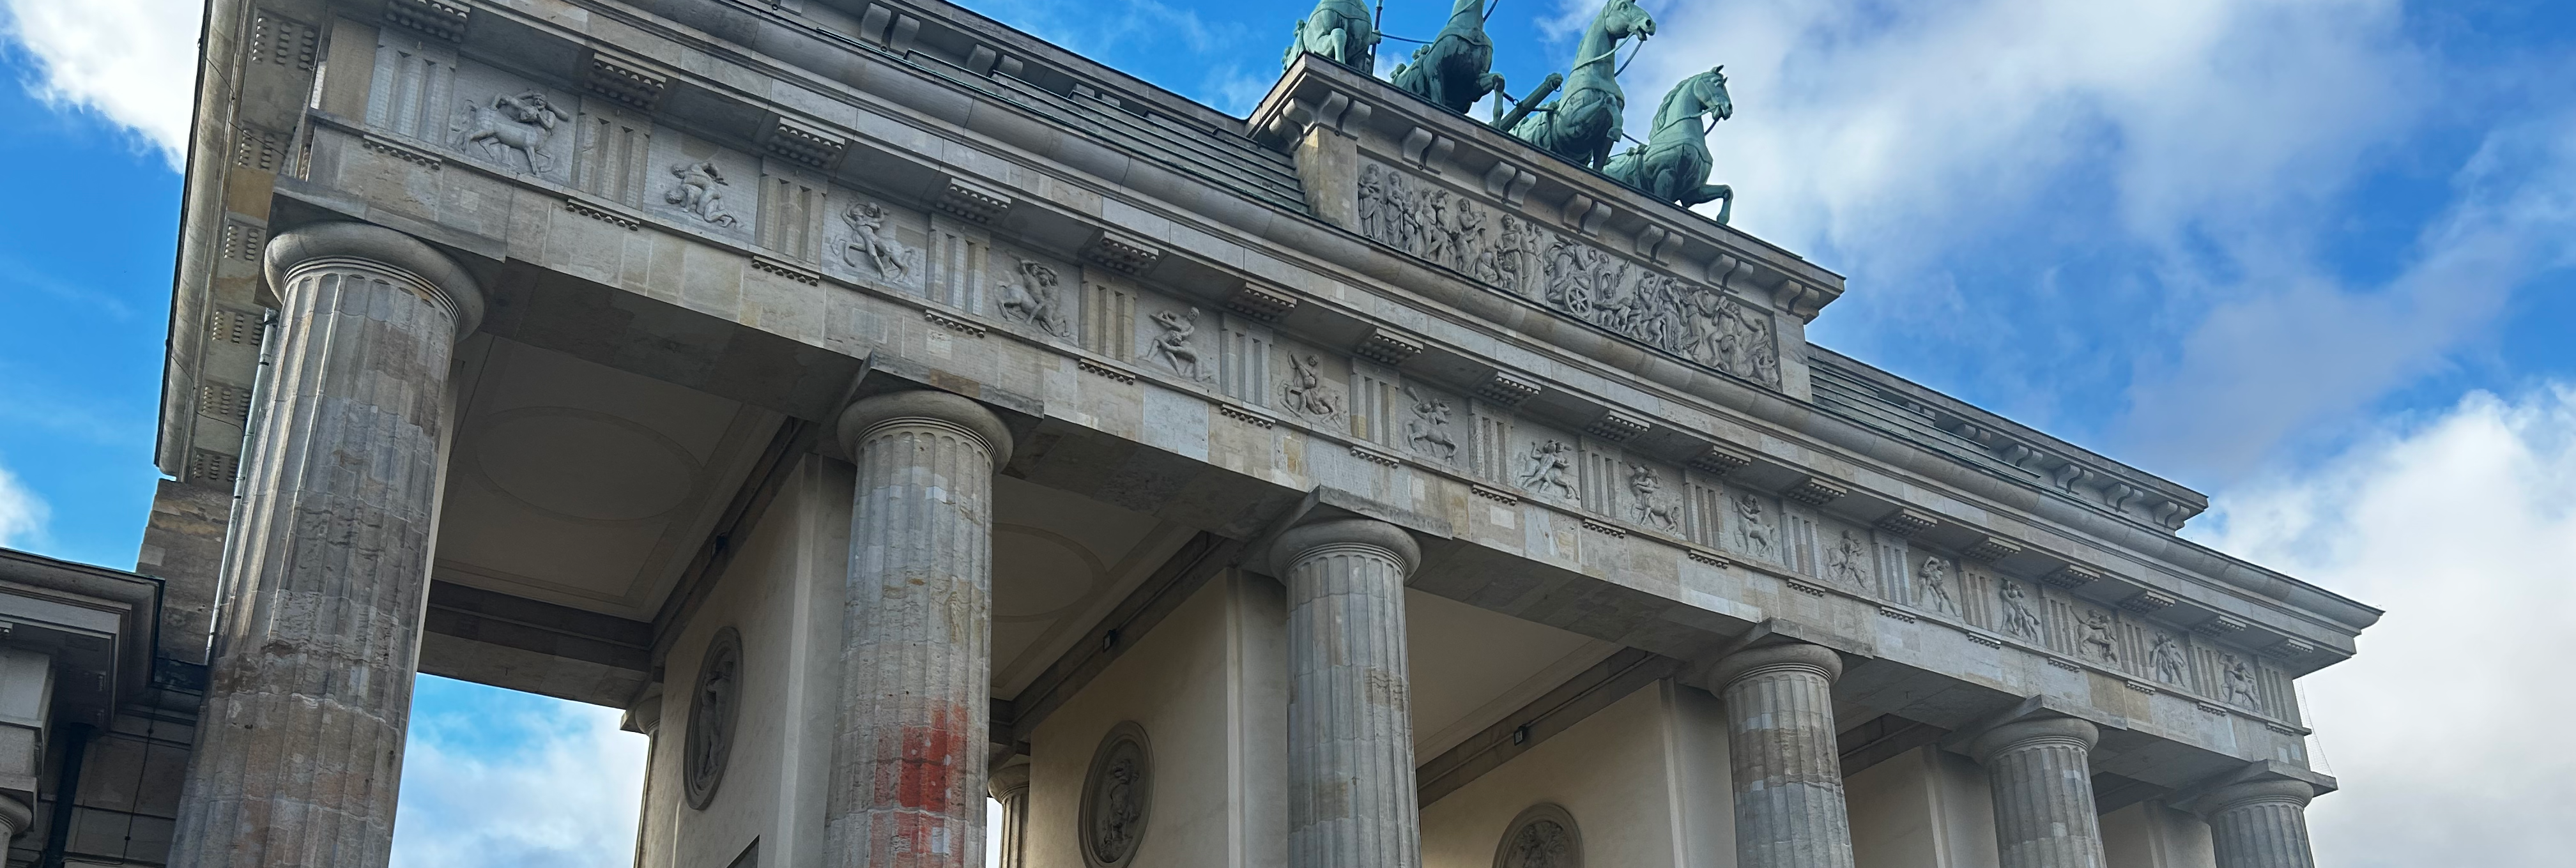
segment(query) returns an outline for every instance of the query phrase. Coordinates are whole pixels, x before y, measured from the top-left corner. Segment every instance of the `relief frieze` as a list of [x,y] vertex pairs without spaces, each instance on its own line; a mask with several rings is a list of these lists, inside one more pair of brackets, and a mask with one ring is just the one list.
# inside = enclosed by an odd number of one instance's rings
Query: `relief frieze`
[[1363,235],[1481,282],[1541,302],[1550,308],[1677,356],[1777,389],[1781,387],[1780,350],[1770,313],[1716,288],[1666,275],[1592,244],[1414,178],[1398,170],[1373,163],[1365,166],[1358,182],[1358,218]]

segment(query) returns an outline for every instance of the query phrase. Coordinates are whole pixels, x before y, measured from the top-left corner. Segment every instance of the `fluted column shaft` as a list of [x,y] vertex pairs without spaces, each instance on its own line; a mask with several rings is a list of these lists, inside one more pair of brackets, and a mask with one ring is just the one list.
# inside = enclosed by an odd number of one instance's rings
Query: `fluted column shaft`
[[988,783],[988,792],[1001,807],[999,849],[993,861],[1000,868],[1022,868],[1026,863],[1026,829],[1028,816],[1031,766],[1022,762],[994,770]]
[[282,233],[266,249],[268,279],[282,300],[260,420],[244,462],[222,576],[222,601],[207,698],[170,859],[181,868],[372,868],[389,862],[397,787],[424,609],[449,409],[447,384],[454,344],[480,314],[480,290],[457,264],[418,241],[379,226],[326,222]]
[[2237,784],[2214,791],[2201,802],[2210,807],[2206,815],[2210,825],[2218,868],[2315,868],[2304,812],[2315,791],[2309,784],[2292,780],[2274,780]]
[[1283,534],[1273,551],[1273,571],[1287,583],[1290,676],[1289,741],[1289,868],[1417,868],[1421,861],[1410,717],[1404,598],[1404,580],[1420,557],[1407,532],[1384,522],[1353,519],[1302,526]]
[[1813,644],[1784,644],[1744,650],[1722,659],[1708,671],[1706,682],[1719,693],[1728,718],[1738,868],[1851,868],[1854,862],[1830,688],[1843,669],[1837,653]]
[[1971,742],[1970,753],[1986,768],[1993,802],[2002,868],[2103,868],[2105,864],[2089,764],[2089,749],[2098,742],[2098,730],[2090,723],[2069,717],[2016,722],[1992,729]]
[[910,391],[872,397],[855,404],[839,420],[838,436],[857,466],[842,649],[843,684],[827,813],[828,865],[873,868],[983,868],[990,682],[990,590],[992,475],[1013,448],[1008,431],[992,413],[964,397],[942,392]]

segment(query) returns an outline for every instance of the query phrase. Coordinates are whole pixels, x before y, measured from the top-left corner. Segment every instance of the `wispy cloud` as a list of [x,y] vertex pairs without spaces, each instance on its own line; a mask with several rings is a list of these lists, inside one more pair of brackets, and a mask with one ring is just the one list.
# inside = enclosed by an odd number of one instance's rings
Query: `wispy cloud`
[[2558,865],[2576,848],[2576,827],[2565,822],[2567,806],[2576,803],[2576,760],[2551,727],[2530,724],[2576,716],[2576,695],[2553,687],[2565,682],[2560,660],[2576,594],[2567,565],[2576,562],[2576,384],[2560,383],[2511,400],[2479,392],[2446,411],[2393,424],[2309,474],[2260,480],[2215,498],[2213,514],[2190,534],[2225,551],[2265,563],[2389,610],[2361,639],[2361,655],[2301,680],[2317,729],[2318,753],[2346,789],[2319,799],[2309,812],[2320,864],[2394,868],[2440,864],[2506,866]]
[[42,71],[42,79],[25,83],[31,92],[54,104],[90,111],[131,130],[160,151],[173,168],[183,165],[190,123],[198,34],[205,5],[202,0],[0,0],[0,34],[33,57]]
[[567,868],[622,868],[631,862],[647,740],[618,730],[618,714],[611,710],[422,675],[414,706],[427,712],[414,716],[404,759],[393,862],[394,868],[445,868],[464,865],[540,865]]
[[50,508],[46,501],[23,485],[21,481],[4,466],[0,466],[0,547],[26,548],[42,536],[50,516]]
[[2355,212],[2388,207],[2365,185],[2433,126],[2460,121],[2436,108],[2495,79],[2417,41],[2398,0],[1935,0],[1905,4],[1737,0],[1730,3],[1651,3],[1663,26],[1627,77],[1633,128],[1642,130],[1664,86],[1724,62],[1739,113],[1711,135],[1718,180],[1737,189],[1736,224],[1851,275],[1851,293],[1816,326],[1821,339],[1864,354],[1915,360],[1909,372],[2167,471],[2215,484],[2244,473],[2306,429],[2332,424],[2440,365],[2490,325],[2506,300],[2576,241],[2562,206],[2569,125],[2551,120],[2576,101],[2558,91],[2495,134],[2487,153],[2460,166],[2450,202],[2412,203],[2412,221],[2421,249],[2394,279],[2355,279],[2328,242]]

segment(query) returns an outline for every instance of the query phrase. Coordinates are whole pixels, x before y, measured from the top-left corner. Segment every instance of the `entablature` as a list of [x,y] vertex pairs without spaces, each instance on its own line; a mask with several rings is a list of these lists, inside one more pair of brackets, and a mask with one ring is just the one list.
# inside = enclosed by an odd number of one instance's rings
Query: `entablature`
[[[327,81],[312,165],[369,182],[347,192],[380,207],[420,214],[497,257],[517,257],[515,220],[477,211],[466,189],[513,189],[558,202],[564,215],[738,256],[744,268],[825,294],[855,290],[904,300],[943,331],[975,341],[993,337],[1067,359],[1105,382],[1202,394],[1228,419],[1313,432],[1376,466],[1449,474],[1498,502],[1546,502],[1597,532],[1681,541],[1710,560],[1732,560],[1728,496],[1760,498],[1780,535],[1790,514],[1814,516],[1816,528],[1885,535],[1951,559],[1989,553],[1992,569],[2176,627],[2239,624],[2229,642],[2248,651],[2306,646],[2293,665],[2310,669],[2349,653],[2354,617],[2242,594],[2204,558],[2179,567],[2127,522],[2093,511],[2033,509],[2024,487],[1960,471],[1955,461],[1890,447],[1885,433],[1823,422],[1791,385],[1663,349],[1519,292],[1462,279],[1459,270],[1357,233],[1329,231],[1214,175],[1174,171],[1156,181],[1098,156],[1143,154],[950,73],[881,52],[856,52],[847,76],[875,90],[790,76],[777,63],[671,28],[606,44],[538,17],[480,9],[460,57],[494,62],[451,78],[469,85],[454,106],[402,122],[373,88],[336,96]],[[612,165],[596,138],[562,164],[444,123],[533,88],[549,91],[587,136],[628,122],[641,150]],[[1792,332],[1803,318],[1776,285],[1734,284],[1748,257],[1712,289],[1774,325],[1773,364],[1786,370],[1812,355]],[[542,73],[486,53],[483,33],[512,54],[572,54],[588,59]],[[1812,536],[1796,559],[1775,548],[1781,568],[1818,576],[1835,537]],[[1711,289],[1661,264],[1662,248],[1623,252],[1580,241],[1652,273]],[[660,168],[694,162],[743,186]],[[525,259],[578,270],[570,254],[536,252]],[[703,197],[722,186],[742,197],[724,208]],[[414,190],[425,172],[461,176]],[[1068,128],[1093,145],[1070,151]]]

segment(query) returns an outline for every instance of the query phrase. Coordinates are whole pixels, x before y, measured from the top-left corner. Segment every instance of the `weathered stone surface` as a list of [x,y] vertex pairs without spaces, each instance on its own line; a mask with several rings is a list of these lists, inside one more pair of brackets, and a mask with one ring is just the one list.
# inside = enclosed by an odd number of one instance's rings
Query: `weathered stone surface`
[[1403,582],[1422,556],[1407,531],[1385,522],[1351,519],[1305,525],[1282,535],[1272,553],[1272,570],[1286,581],[1289,612],[1289,868],[1412,868],[1421,864],[1413,762]]
[[387,859],[425,595],[449,398],[446,385],[454,344],[480,314],[480,288],[450,260],[408,236],[362,223],[325,223],[280,234],[268,246],[268,270],[282,300],[274,382],[247,468],[226,573],[233,592],[216,643],[203,731],[192,765],[171,864],[199,868],[218,866],[382,866]]
[[2315,791],[2310,784],[2292,780],[2272,780],[2241,783],[2221,788],[2200,799],[2207,813],[2218,868],[2315,868],[2304,812]]
[[1980,735],[1969,746],[1969,753],[1987,768],[2003,868],[2102,868],[2105,864],[2092,785],[2089,752],[2100,739],[2097,727],[2083,720],[2061,717],[2007,723]]
[[1707,673],[1706,682],[1720,695],[1726,706],[1734,799],[1737,864],[1740,868],[1850,868],[1854,861],[1833,710],[1832,685],[1844,669],[1839,654],[1822,646],[1800,643],[1767,646],[1740,651],[1718,661]]
[[847,601],[843,616],[842,697],[827,811],[828,865],[978,868],[984,864],[986,769],[989,726],[992,474],[1014,448],[1009,432],[990,411],[963,397],[943,392],[907,391],[865,399],[839,417],[839,438],[859,467],[852,516]]

